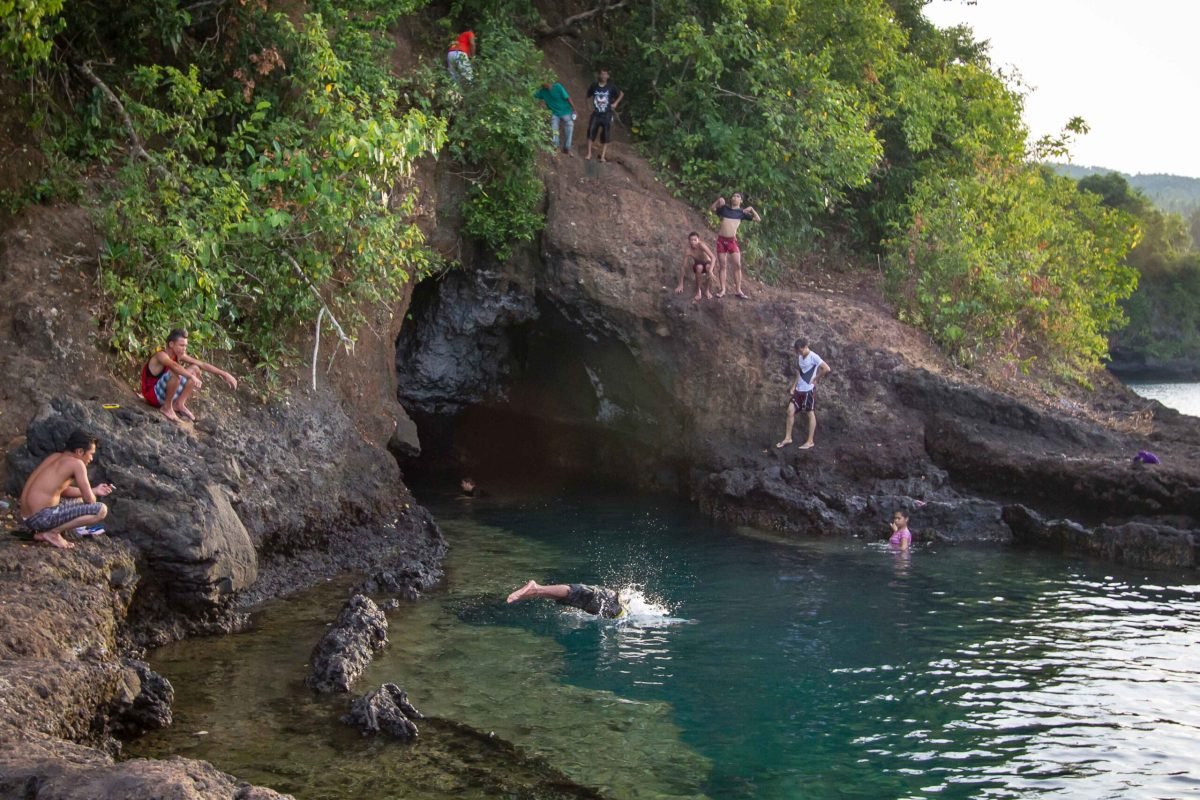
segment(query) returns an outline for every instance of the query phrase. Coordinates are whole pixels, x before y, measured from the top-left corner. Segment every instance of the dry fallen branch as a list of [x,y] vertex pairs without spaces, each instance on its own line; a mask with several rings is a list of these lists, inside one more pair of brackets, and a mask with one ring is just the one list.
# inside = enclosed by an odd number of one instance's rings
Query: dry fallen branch
[[587,11],[568,17],[560,24],[552,28],[544,24],[535,29],[535,37],[540,43],[550,39],[574,33],[574,29],[581,24],[599,15],[629,6],[629,0],[620,0],[614,3],[607,0],[602,0],[600,5]]
[[304,281],[321,306],[316,323],[315,341],[312,362],[312,389],[316,390],[316,364],[320,343],[320,330],[324,315],[328,316],[343,346],[349,354],[354,352],[354,341],[348,337],[317,289],[291,254],[284,251],[283,255],[289,261],[297,275]]
[[75,65],[77,70],[102,93],[105,98],[114,108],[118,114],[129,138],[131,154],[150,163],[160,178],[167,179],[171,176],[161,165],[155,164],[149,153],[145,148],[137,132],[131,117],[118,97],[94,72],[90,61]]

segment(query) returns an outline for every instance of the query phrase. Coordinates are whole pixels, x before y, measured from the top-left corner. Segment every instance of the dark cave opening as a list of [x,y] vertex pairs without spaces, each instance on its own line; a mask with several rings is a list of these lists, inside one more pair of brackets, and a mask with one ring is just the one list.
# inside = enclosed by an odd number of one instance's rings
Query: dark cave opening
[[483,271],[462,270],[416,287],[405,326],[397,341],[398,398],[418,426],[422,451],[416,458],[400,458],[407,481],[454,485],[467,474],[482,483],[545,487],[598,484],[677,492],[687,485],[687,468],[671,447],[686,431],[665,390],[652,375],[647,375],[627,346],[614,335],[589,328],[585,321],[570,319],[544,296],[530,297],[523,287]]

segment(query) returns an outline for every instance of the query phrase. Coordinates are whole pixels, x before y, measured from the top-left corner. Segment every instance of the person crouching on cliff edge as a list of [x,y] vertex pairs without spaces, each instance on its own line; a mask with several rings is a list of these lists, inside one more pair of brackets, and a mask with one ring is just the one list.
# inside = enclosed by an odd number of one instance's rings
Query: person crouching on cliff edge
[[97,438],[77,429],[68,436],[63,451],[49,455],[35,468],[26,481],[20,497],[20,511],[24,526],[34,534],[34,539],[62,549],[72,549],[75,545],[63,539],[62,533],[71,528],[91,525],[101,522],[107,515],[107,506],[97,501],[97,497],[110,494],[114,487],[110,484],[100,484],[93,489],[90,484],[87,471],[96,451]]
[[188,407],[188,402],[203,385],[199,376],[200,371],[209,372],[222,378],[230,388],[236,390],[238,381],[229,373],[187,354],[188,334],[185,329],[174,329],[168,334],[166,348],[155,353],[144,365],[141,376],[141,394],[148,404],[158,409],[168,419],[178,423],[180,415],[194,422],[196,418]]

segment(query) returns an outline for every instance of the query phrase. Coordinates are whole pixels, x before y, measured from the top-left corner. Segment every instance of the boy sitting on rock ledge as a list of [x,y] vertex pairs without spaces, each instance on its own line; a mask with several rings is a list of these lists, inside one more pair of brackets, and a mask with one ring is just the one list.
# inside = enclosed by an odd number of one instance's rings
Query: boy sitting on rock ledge
[[222,378],[230,388],[236,390],[238,381],[229,373],[187,354],[188,334],[185,329],[174,329],[168,334],[166,348],[155,353],[144,365],[141,376],[141,394],[148,404],[159,409],[164,417],[178,423],[180,415],[194,422],[196,418],[187,405],[188,401],[202,386],[199,374],[201,370],[214,374]]
[[34,539],[62,549],[72,549],[75,545],[62,538],[62,532],[72,528],[91,525],[105,519],[108,510],[106,505],[97,501],[97,496],[106,496],[114,490],[112,484],[101,484],[92,489],[86,467],[94,458],[97,439],[80,429],[69,434],[63,451],[47,456],[27,479],[20,498],[20,510],[24,526],[34,533]]

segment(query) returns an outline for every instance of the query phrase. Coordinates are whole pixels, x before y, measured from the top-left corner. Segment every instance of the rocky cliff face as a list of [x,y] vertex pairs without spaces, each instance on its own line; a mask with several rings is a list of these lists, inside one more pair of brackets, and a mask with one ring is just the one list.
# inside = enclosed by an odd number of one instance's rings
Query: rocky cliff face
[[[0,613],[5,634],[0,669],[0,795],[30,797],[149,797],[264,798],[278,795],[242,785],[203,762],[113,762],[117,735],[130,735],[170,719],[169,685],[127,656],[143,647],[186,635],[233,631],[243,623],[242,606],[312,584],[341,570],[384,567],[403,574],[435,574],[446,545],[430,516],[408,494],[389,448],[417,452],[415,430],[394,397],[394,341],[405,309],[379,310],[363,329],[353,355],[321,353],[315,389],[308,374],[285,377],[270,393],[248,381],[234,394],[210,381],[194,408],[201,418],[195,425],[175,426],[141,401],[136,393],[137,365],[112,362],[99,342],[104,306],[94,288],[99,244],[83,210],[71,207],[34,207],[0,228],[0,441],[6,454],[0,483],[13,495],[43,456],[62,448],[69,431],[84,427],[101,439],[90,478],[117,486],[109,497],[108,536],[66,553],[18,543],[6,533],[0,547]],[[221,353],[199,355],[242,372]]]
[[[1090,524],[1140,520],[1194,533],[1199,512],[1198,424],[1103,379],[1097,392],[1050,396],[1018,377],[991,387],[947,364],[919,333],[897,322],[869,282],[827,272],[818,259],[802,268],[799,290],[781,291],[751,282],[751,298],[691,302],[691,277],[682,296],[673,292],[687,232],[697,230],[712,245],[710,222],[669,196],[639,157],[617,144],[615,162],[603,165],[562,158],[546,160],[547,224],[539,243],[502,264],[482,257],[414,293],[413,325],[402,330],[397,349],[399,394],[437,451],[500,479],[531,462],[592,477],[606,475],[636,486],[684,491],[716,517],[788,531],[882,536],[884,517],[897,506],[914,509],[913,529],[926,538],[1009,541],[1013,532],[1002,516],[1003,505],[1018,501]],[[792,367],[792,341],[803,335],[834,370],[818,391],[816,449],[778,449]],[[1133,465],[1130,456],[1148,445],[1167,456],[1152,470]],[[755,205],[769,214],[769,198]]]

